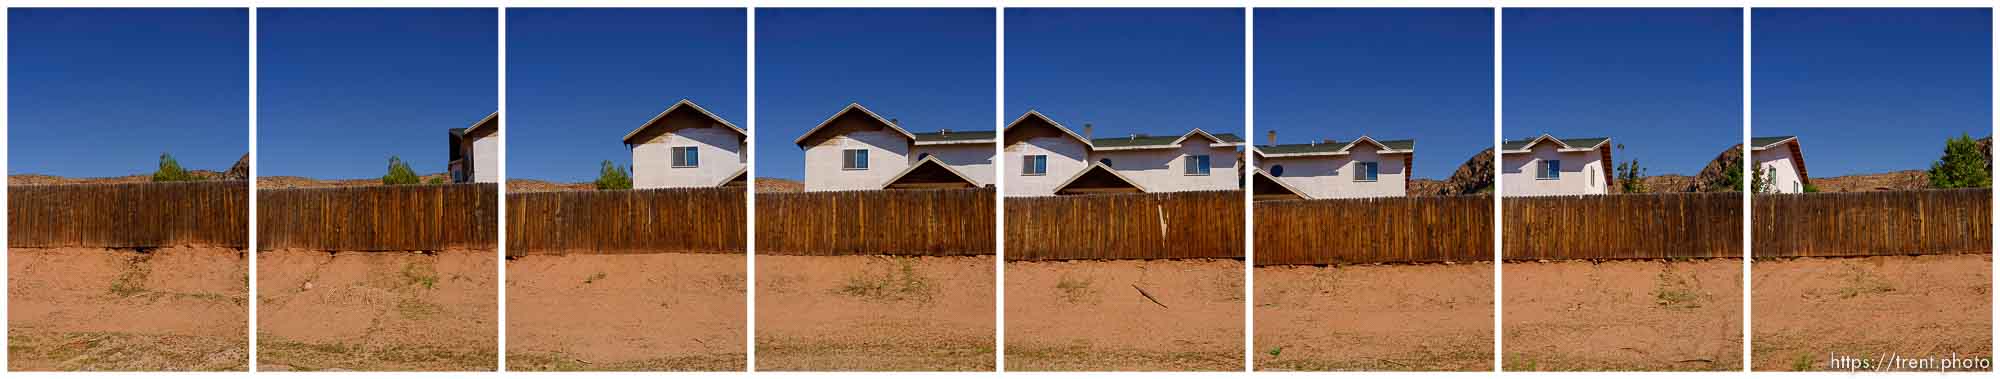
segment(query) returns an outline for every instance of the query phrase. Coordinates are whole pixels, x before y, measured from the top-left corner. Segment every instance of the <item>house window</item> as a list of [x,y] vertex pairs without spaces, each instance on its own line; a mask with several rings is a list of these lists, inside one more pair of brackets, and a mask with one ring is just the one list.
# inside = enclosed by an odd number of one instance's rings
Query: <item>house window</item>
[[1794,182],[1794,192],[1797,193],[1801,193],[1803,192],[1802,183],[1798,182]]
[[1358,182],[1373,182],[1377,180],[1378,170],[1378,162],[1357,162],[1354,179]]
[[1100,158],[1099,162],[1108,167],[1112,167],[1113,165],[1113,161],[1108,158]]
[[1561,166],[1559,160],[1545,160],[1540,163],[1537,175],[1537,179],[1548,180],[1560,179]]
[[843,151],[843,164],[842,168],[845,170],[867,170],[869,166],[868,157],[868,150],[864,149],[847,149]]
[[699,167],[699,151],[697,147],[672,147],[672,167],[680,168],[683,167]]
[[1186,175],[1201,176],[1209,175],[1211,171],[1211,163],[1210,156],[1206,155],[1190,155],[1185,158],[1186,167],[1185,172]]
[[1040,176],[1046,174],[1047,155],[1027,155],[1023,157],[1022,174],[1028,176]]
[[1270,171],[1271,175],[1275,177],[1282,177],[1284,173],[1284,166],[1280,165],[1273,165]]

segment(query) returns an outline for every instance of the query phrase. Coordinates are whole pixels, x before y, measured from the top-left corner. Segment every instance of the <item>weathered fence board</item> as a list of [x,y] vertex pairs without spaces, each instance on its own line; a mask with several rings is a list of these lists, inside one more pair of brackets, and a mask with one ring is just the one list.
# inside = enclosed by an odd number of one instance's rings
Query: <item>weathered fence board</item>
[[1738,258],[1742,257],[1742,198],[1740,193],[1657,193],[1572,196],[1503,197],[1504,215],[1503,227],[1504,257],[1511,260],[1546,259],[1554,260],[1583,259]]
[[507,249],[510,256],[538,254],[609,254],[674,252],[689,253],[744,253],[747,237],[745,188],[659,189],[606,191],[572,191],[507,194]]
[[13,247],[82,247],[135,248],[173,246],[203,246],[242,247],[247,245],[248,213],[248,184],[244,181],[207,181],[197,182],[8,186],[8,244]]
[[1004,200],[1006,227],[1006,260],[1243,258],[1245,195],[1240,191],[1203,191],[1199,192],[1033,197],[1013,197]]
[[491,249],[496,245],[499,220],[497,212],[497,185],[489,183],[472,184],[418,185],[275,189],[258,190],[258,250],[296,249],[344,251],[444,250],[450,248]]
[[1754,196],[1752,200],[1753,253],[1759,258],[1785,257],[1981,253],[1991,253],[1991,195],[1988,189],[1959,189],[1840,193],[1770,194]]
[[955,190],[916,190],[766,193],[756,194],[756,251],[762,255],[975,255],[994,254],[995,191],[991,189],[959,189]]
[[1266,201],[1255,202],[1254,216],[1256,237],[1254,261],[1257,265],[1491,261],[1493,257],[1493,205],[1491,196],[1443,196],[1439,197],[1395,197],[1348,199]]

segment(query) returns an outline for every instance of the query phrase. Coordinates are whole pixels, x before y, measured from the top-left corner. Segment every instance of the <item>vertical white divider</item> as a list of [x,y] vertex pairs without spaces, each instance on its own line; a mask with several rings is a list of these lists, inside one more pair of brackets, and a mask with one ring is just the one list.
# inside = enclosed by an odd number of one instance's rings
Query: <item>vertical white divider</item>
[[247,8],[248,74],[247,117],[248,121],[247,160],[247,209],[246,230],[247,236],[245,248],[247,276],[247,306],[246,313],[247,343],[246,366],[250,372],[257,372],[258,340],[257,330],[258,312],[258,270],[257,201],[258,153],[257,149],[258,103],[258,7]]
[[500,116],[496,117],[500,132],[495,134],[500,138],[497,149],[500,158],[497,165],[500,172],[500,179],[495,199],[498,212],[494,221],[501,227],[496,227],[496,252],[497,290],[496,355],[498,372],[506,372],[507,320],[507,264],[506,253],[507,249],[505,223],[507,211],[507,143],[508,135],[507,120],[512,119],[506,112],[507,101],[506,82],[506,44],[507,28],[506,7],[495,8],[497,16],[496,85],[497,89],[496,106]]
[[[1751,249],[1753,238],[1751,223],[1752,201],[1753,195],[1750,191],[1750,181],[1743,181],[1741,190],[1742,198],[1742,266],[1741,281],[1742,285],[1741,310],[1742,344],[1741,353],[1742,371],[1747,372],[1751,370],[1752,323],[1752,266],[1753,254]],[[1751,86],[1752,42],[1751,36],[1752,28],[1751,7],[1743,7],[1742,12],[1742,131],[1740,167],[1745,170],[1754,170],[1749,143],[1752,134],[1751,114],[1752,110]]]
[[996,372],[1005,372],[1005,247],[1005,203],[1006,185],[1004,179],[1007,167],[1004,151],[1004,126],[1007,121],[1005,110],[1005,6],[994,7],[995,17],[995,116],[996,131],[994,180],[996,189],[995,200],[995,268],[994,298],[995,310],[995,347],[994,351]]
[[1493,55],[1494,85],[1492,159],[1496,168],[1493,173],[1494,192],[1493,201],[1493,273],[1494,277],[1493,298],[1493,336],[1494,344],[1493,371],[1503,371],[1504,339],[1503,325],[1504,297],[1504,272],[1502,268],[1504,257],[1504,210],[1502,198],[1505,193],[1505,186],[1500,177],[1499,167],[1504,128],[1503,115],[1504,93],[1503,89],[1504,7],[1494,7],[1493,12]]
[[[1243,342],[1244,372],[1255,371],[1254,322],[1254,237],[1254,210],[1251,175],[1244,175],[1240,180],[1240,187],[1243,191],[1244,214],[1243,223],[1244,232],[1243,271],[1244,282],[1243,291]],[[1244,158],[1239,172],[1249,173],[1255,167],[1254,154],[1249,153],[1255,146],[1254,131],[1254,6],[1247,6],[1243,8],[1244,14],[1244,118],[1243,135],[1246,142],[1241,153]]]
[[756,42],[755,32],[756,24],[755,15],[757,10],[755,6],[745,7],[746,78],[746,93],[745,104],[747,125],[749,125],[748,142],[747,175],[745,221],[746,225],[745,244],[746,277],[745,294],[746,372],[756,372],[756,262],[755,258],[756,246],[756,205],[755,190],[758,176],[756,141],[761,129],[757,124],[756,99]]

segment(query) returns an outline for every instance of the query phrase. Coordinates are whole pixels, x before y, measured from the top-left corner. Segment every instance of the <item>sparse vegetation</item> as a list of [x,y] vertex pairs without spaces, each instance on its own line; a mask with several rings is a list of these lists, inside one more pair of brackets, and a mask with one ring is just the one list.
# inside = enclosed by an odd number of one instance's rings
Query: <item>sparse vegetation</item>
[[415,263],[407,264],[402,274],[410,285],[419,285],[426,289],[435,289],[438,279],[433,270],[427,267],[421,267]]
[[159,159],[157,171],[152,176],[151,182],[169,182],[192,181],[199,179],[181,167],[175,158],[169,154],[163,152]]
[[1772,193],[1776,192],[1775,178],[1776,174],[1775,169],[1767,166],[1761,166],[1757,171],[1753,179],[1751,187],[1754,193]]
[[1801,353],[1794,358],[1791,365],[1791,370],[1796,372],[1799,371],[1812,371],[1814,358],[1813,355]]
[[1723,192],[1740,191],[1743,177],[1742,170],[1742,163],[1738,160],[1729,160],[1726,164],[1719,177],[1705,184],[1704,192]]
[[1984,152],[1980,151],[1979,142],[1962,133],[1961,136],[1947,140],[1943,156],[1931,165],[1928,173],[1931,188],[1986,188],[1990,186],[1991,174]]
[[409,165],[396,156],[391,156],[389,159],[387,173],[382,177],[383,185],[408,185],[420,183],[420,177],[416,175]]
[[927,304],[931,299],[932,291],[929,280],[917,272],[915,258],[893,257],[894,269],[879,273],[864,272],[851,277],[835,291],[841,294],[876,301],[896,302],[901,301],[913,301]]
[[1688,276],[1680,275],[1670,268],[1662,270],[1658,276],[1654,293],[1656,304],[1663,308],[1676,309],[1687,309],[1700,308],[1703,296],[1698,292],[1698,280]]
[[1064,302],[1072,304],[1091,303],[1095,303],[1097,298],[1097,290],[1093,287],[1090,280],[1080,280],[1065,274],[1059,280],[1055,287],[1061,292],[1061,297]]
[[448,184],[448,180],[442,176],[436,176],[438,177],[433,177],[426,181],[426,184],[438,185],[441,184]]
[[615,164],[609,160],[604,160],[601,165],[600,174],[598,178],[594,181],[595,188],[599,190],[621,190],[633,188],[632,180],[626,168]]
[[[1616,167],[1615,176],[1621,193],[1643,193],[1651,191],[1642,180],[1645,177],[1646,169],[1642,167],[1637,159],[1633,159],[1619,164]],[[1618,143],[1617,148],[1622,155],[1625,146]]]
[[1860,296],[1894,291],[1894,287],[1886,281],[1876,277],[1860,266],[1850,265],[1845,285],[1836,291],[1840,299],[1848,299]]
[[607,273],[600,271],[586,278],[584,281],[585,284],[591,284],[603,279],[607,278]]

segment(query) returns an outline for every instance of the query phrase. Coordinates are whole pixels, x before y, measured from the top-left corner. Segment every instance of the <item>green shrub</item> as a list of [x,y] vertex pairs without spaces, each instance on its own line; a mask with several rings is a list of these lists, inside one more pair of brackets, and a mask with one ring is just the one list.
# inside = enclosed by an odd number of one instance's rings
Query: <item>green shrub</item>
[[152,177],[152,182],[169,182],[188,181],[199,180],[195,176],[184,170],[172,156],[163,152],[159,159],[158,168]]
[[594,182],[596,190],[616,190],[631,189],[633,186],[632,180],[626,169],[613,163],[612,161],[606,160],[601,163],[600,175]]
[[1991,177],[1984,153],[1979,150],[1978,142],[1967,135],[1961,133],[1961,137],[1947,139],[1943,157],[1932,164],[1928,172],[1931,188],[1989,188]]
[[382,178],[383,184],[388,185],[407,185],[420,183],[420,178],[406,163],[396,156],[390,156],[389,161],[388,172]]

